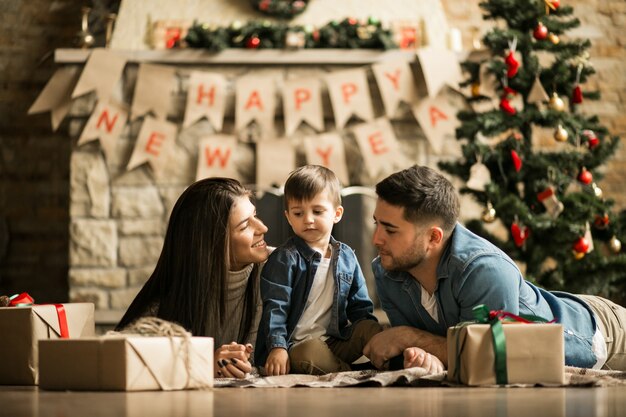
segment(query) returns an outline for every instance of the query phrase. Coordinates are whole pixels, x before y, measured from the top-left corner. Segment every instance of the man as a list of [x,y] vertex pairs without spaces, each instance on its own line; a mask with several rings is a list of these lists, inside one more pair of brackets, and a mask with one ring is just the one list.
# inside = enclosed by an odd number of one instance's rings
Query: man
[[460,206],[458,197],[450,182],[430,168],[414,166],[389,176],[375,186],[378,198],[374,213],[375,227],[373,242],[380,254],[372,263],[379,299],[393,327],[374,336],[363,350],[377,368],[384,368],[392,358],[404,354],[404,367],[421,366],[437,373],[447,366],[446,332],[448,327],[473,319],[472,308],[480,303],[493,310],[503,309],[514,314],[533,314],[563,324],[565,347],[565,364],[573,366],[626,370],[625,339],[626,309],[600,297],[592,296],[577,296],[560,292],[548,292],[524,280],[518,267],[506,254],[486,240],[472,233],[457,222]]

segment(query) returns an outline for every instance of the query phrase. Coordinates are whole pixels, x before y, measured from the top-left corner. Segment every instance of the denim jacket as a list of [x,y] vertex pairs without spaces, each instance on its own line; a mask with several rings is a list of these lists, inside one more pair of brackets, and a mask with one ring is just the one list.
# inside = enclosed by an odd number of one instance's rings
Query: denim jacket
[[438,303],[439,323],[435,322],[421,304],[421,285],[409,272],[387,271],[382,267],[379,257],[373,260],[372,266],[382,307],[387,314],[392,326],[411,326],[445,337],[447,328],[461,322],[473,320],[472,307],[483,303],[491,310],[505,310],[514,314],[532,314],[561,323],[564,331],[565,365],[581,367],[592,367],[596,361],[592,348],[592,340],[596,327],[594,315],[586,303],[571,294],[546,291],[524,280],[518,267],[505,253],[486,240],[457,224],[437,266],[437,282],[434,294]]
[[[294,344],[290,340],[295,328],[303,313],[316,272],[322,257],[320,253],[309,247],[307,243],[297,236],[293,236],[271,254],[262,270],[260,287],[263,304],[263,311],[259,326],[255,351],[255,363],[263,367],[271,350],[278,347],[288,349]],[[332,249],[331,269],[335,285],[330,324],[326,334],[344,340],[350,337],[352,329],[349,322],[353,324],[362,319],[376,320],[373,314],[373,304],[368,294],[365,280],[354,251],[348,246],[331,237],[330,242]]]

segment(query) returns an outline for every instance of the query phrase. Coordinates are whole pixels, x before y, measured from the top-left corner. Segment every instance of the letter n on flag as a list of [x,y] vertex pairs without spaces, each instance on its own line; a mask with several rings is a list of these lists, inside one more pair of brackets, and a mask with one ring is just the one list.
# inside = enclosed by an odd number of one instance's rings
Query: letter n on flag
[[107,161],[111,161],[113,157],[117,141],[126,124],[127,118],[127,111],[120,105],[108,100],[98,102],[82,132],[77,144],[80,145],[99,139],[101,147]]
[[196,180],[213,177],[227,177],[239,179],[239,175],[235,163],[235,157],[237,142],[235,137],[227,135],[218,134],[205,138],[199,142],[198,158],[197,167]]
[[431,147],[435,153],[440,154],[443,148],[444,142],[447,138],[455,139],[455,130],[459,124],[458,120],[456,116],[458,110],[450,101],[450,94],[447,89],[443,89],[440,94],[432,98],[426,98],[417,105],[412,108],[413,113],[424,133]]

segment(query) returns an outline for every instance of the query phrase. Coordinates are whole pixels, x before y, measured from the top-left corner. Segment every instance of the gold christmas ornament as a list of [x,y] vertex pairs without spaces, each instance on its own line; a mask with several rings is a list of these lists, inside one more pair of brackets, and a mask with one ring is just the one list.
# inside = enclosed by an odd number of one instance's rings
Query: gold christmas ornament
[[481,217],[484,222],[487,223],[491,223],[495,221],[496,219],[496,211],[491,202],[487,202],[487,206],[483,212]]
[[561,41],[560,40],[559,36],[553,33],[550,33],[548,36],[549,41],[556,45],[557,44]]
[[559,97],[557,93],[555,92],[550,99],[548,105],[550,109],[557,111],[562,111],[565,109],[565,105],[563,100]]
[[555,140],[559,142],[563,142],[567,141],[569,136],[567,131],[560,123],[555,131],[554,136]]
[[573,255],[576,260],[582,260],[580,259],[584,258],[585,254],[584,252],[580,252],[572,251]]
[[476,83],[472,83],[471,88],[471,93],[472,97],[479,97],[480,95],[480,83],[478,82],[474,82]]
[[620,240],[615,236],[613,236],[609,241],[609,247],[612,252],[616,254],[621,252],[622,245]]

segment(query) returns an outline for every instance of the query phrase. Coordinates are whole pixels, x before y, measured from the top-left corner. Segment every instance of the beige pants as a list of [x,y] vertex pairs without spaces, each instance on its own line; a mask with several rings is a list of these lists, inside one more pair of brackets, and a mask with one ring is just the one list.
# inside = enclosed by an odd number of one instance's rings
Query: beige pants
[[595,314],[599,328],[605,340],[607,349],[607,360],[602,369],[608,369],[626,371],[626,309],[619,305],[599,296],[583,295],[576,295],[586,302]]
[[373,320],[361,320],[354,325],[349,339],[342,340],[331,337],[325,341],[318,339],[307,339],[292,346],[289,353],[291,373],[300,373],[316,375],[351,370],[350,364],[362,356],[363,348],[373,336],[382,330],[381,324]]

